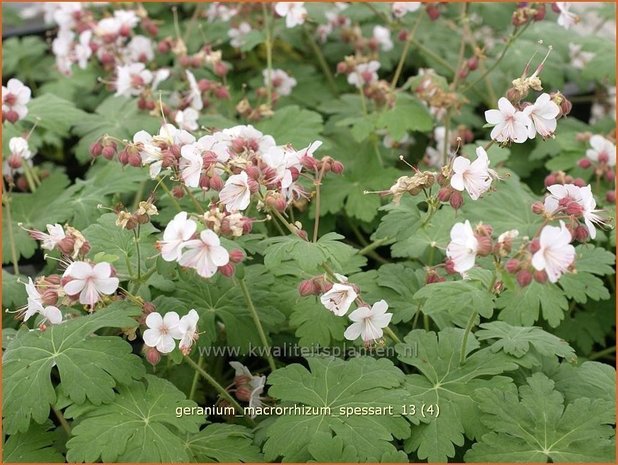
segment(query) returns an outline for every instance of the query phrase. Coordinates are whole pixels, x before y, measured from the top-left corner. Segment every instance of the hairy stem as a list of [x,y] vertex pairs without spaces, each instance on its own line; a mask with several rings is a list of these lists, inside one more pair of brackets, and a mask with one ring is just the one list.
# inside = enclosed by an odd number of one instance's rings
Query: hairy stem
[[266,36],[265,45],[266,51],[267,65],[268,79],[266,83],[267,97],[269,107],[272,103],[272,39],[268,9],[270,6],[269,4],[268,8],[266,3],[262,3],[262,9],[264,25],[264,28]]
[[390,337],[395,343],[400,343],[402,342],[398,337],[391,329],[390,327],[386,327],[384,330],[384,333]]
[[57,409],[56,407],[52,406],[52,410],[54,413],[60,424],[65,431],[68,437],[72,436],[71,435],[71,427],[65,418],[61,410]]
[[259,335],[261,341],[266,351],[266,357],[271,371],[276,370],[276,365],[273,357],[272,356],[270,345],[267,339],[266,334],[261,323],[259,316],[252,300],[244,279],[235,279],[245,299],[247,306],[250,311]]
[[[196,370],[194,374],[194,376],[192,382],[188,399],[190,400],[194,400],[195,395],[197,388],[197,384],[199,377],[200,373]],[[202,368],[203,360],[203,355],[200,354],[197,362],[197,366],[201,368]]]
[[309,44],[317,58],[323,73],[325,75],[330,91],[335,96],[339,95],[334,77],[322,52],[311,32],[306,27],[304,30],[309,42]]
[[7,213],[8,233],[13,267],[15,275],[19,274],[19,270],[18,257],[13,227],[12,215],[10,201],[10,197],[3,195],[2,203],[3,203]]
[[415,35],[417,29],[420,24],[422,19],[425,16],[422,14],[418,14],[417,18],[409,35],[404,45],[395,73],[391,82],[391,89],[395,88],[400,77],[406,60],[408,55],[409,50]]
[[468,321],[464,334],[461,347],[460,354],[460,365],[465,364],[466,355],[466,351],[467,341],[477,316],[477,312],[473,311]]

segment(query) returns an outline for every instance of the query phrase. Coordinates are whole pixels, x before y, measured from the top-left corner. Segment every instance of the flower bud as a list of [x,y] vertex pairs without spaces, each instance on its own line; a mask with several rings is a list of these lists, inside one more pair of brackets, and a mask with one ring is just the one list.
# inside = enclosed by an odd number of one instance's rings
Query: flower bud
[[74,250],[75,243],[75,239],[71,236],[67,236],[61,240],[57,243],[57,248],[65,255],[72,255],[72,254]]
[[334,174],[340,175],[339,174],[343,173],[344,169],[344,165],[340,162],[336,160],[332,161],[331,170]]
[[398,32],[398,40],[401,40],[399,41],[404,42],[408,40],[410,34],[408,30],[403,29]]
[[172,193],[173,195],[176,199],[180,199],[184,197],[185,193],[182,187],[178,186],[176,186],[172,189]]
[[436,5],[432,4],[428,4],[426,7],[426,12],[428,15],[431,21],[433,21],[437,20],[440,16],[440,11]]
[[606,171],[605,176],[606,181],[611,182],[613,182],[615,179],[615,173],[614,171],[610,169],[611,170]]
[[56,290],[50,289],[45,289],[41,295],[41,301],[44,306],[55,306],[58,300],[58,293]]
[[467,60],[467,66],[471,72],[477,69],[479,64],[479,60],[477,56],[473,56]]
[[202,174],[200,177],[199,182],[199,187],[205,190],[208,190],[209,188],[209,178],[206,174]]
[[535,270],[533,274],[533,277],[536,282],[543,284],[548,281],[548,276],[546,272],[543,270]]
[[214,96],[220,100],[227,100],[230,98],[230,94],[228,88],[224,86],[218,86],[214,91]]
[[458,191],[453,191],[450,197],[449,202],[452,208],[456,210],[458,210],[463,205],[464,199],[462,194]]
[[531,253],[536,253],[540,248],[540,242],[538,238],[536,238],[532,240],[529,245],[529,249]]
[[578,166],[583,169],[587,169],[590,168],[591,164],[591,161],[587,158],[583,158],[578,161]]
[[22,157],[16,154],[11,154],[9,157],[7,162],[10,168],[15,169],[19,169],[22,165]]
[[588,184],[587,183],[584,179],[580,178],[576,178],[571,182],[575,185],[579,187],[584,187]]
[[517,273],[516,278],[517,281],[520,287],[526,287],[532,282],[533,276],[531,272],[527,270],[522,270]]
[[426,284],[430,284],[442,282],[446,281],[446,279],[438,274],[435,270],[431,269],[427,271],[427,272],[425,280]]
[[565,211],[568,215],[579,216],[583,213],[583,207],[578,203],[574,201],[568,203],[565,209]]
[[512,259],[508,260],[505,265],[505,267],[506,271],[512,274],[516,273],[519,269],[521,265],[520,261],[517,259]]
[[138,167],[142,166],[142,163],[140,155],[136,150],[128,150],[128,163],[129,165],[134,167]]
[[615,204],[616,202],[616,195],[615,191],[608,191],[606,194],[606,198],[607,202]]
[[191,57],[187,56],[188,55],[184,55],[179,58],[179,63],[181,67],[186,68],[190,67],[192,65],[192,61]]
[[209,183],[210,188],[218,192],[222,190],[225,184],[221,177],[216,174],[212,174],[214,175],[210,178]]
[[152,302],[148,301],[144,301],[142,305],[143,311],[144,314],[147,315],[156,311],[156,307]]
[[543,202],[538,201],[533,203],[531,209],[534,214],[540,215],[544,213],[545,211],[544,205]]
[[243,251],[240,249],[235,249],[231,251],[230,250],[229,255],[230,261],[233,263],[240,263],[245,259],[245,255]]
[[8,121],[11,123],[16,123],[19,119],[19,115],[16,111],[12,110],[6,111],[8,112],[3,113],[3,117]]
[[298,286],[298,291],[299,295],[305,297],[305,296],[316,295],[319,293],[319,289],[317,289],[312,279],[308,279],[300,282]]
[[477,234],[475,236],[477,240],[477,254],[480,256],[487,256],[492,252],[493,248],[491,237],[487,236],[482,236]]
[[217,61],[213,66],[213,70],[214,72],[218,77],[222,77],[226,76],[229,70],[227,65],[221,61]]
[[241,401],[245,402],[249,402],[251,398],[252,389],[251,388],[248,384],[243,384],[245,385],[237,386],[235,393],[236,398]]
[[485,224],[478,224],[475,229],[477,234],[480,236],[490,237],[493,233],[493,228],[491,225]]
[[96,141],[90,145],[90,155],[94,158],[98,157],[102,152],[103,148],[102,144],[98,141]]
[[113,158],[116,153],[116,148],[110,145],[106,145],[106,146],[102,148],[101,152],[102,156],[108,160],[114,159]]
[[153,347],[149,347],[145,349],[146,360],[153,366],[155,366],[159,363],[161,359],[161,355],[157,349]]
[[558,183],[557,181],[557,177],[555,173],[551,173],[545,177],[544,182],[545,187],[549,187],[550,186]]
[[587,227],[583,225],[578,225],[575,229],[573,235],[573,237],[576,241],[581,242],[586,242],[589,238],[589,232]]
[[451,275],[456,273],[455,268],[455,262],[451,259],[447,259],[445,262],[445,269],[447,273],[447,274]]
[[235,268],[234,264],[230,263],[227,264],[219,267],[218,266],[218,270],[223,276],[227,277],[231,277],[233,276],[235,272]]
[[459,70],[458,75],[460,79],[464,79],[468,76],[469,72],[469,69],[466,65]]
[[124,149],[118,153],[118,161],[123,165],[127,165],[129,161],[129,154],[127,150],[128,149]]
[[545,18],[546,12],[546,8],[545,4],[541,3],[537,3],[535,6],[536,12],[533,18],[535,22],[536,21],[541,21]]
[[437,195],[438,200],[441,202],[448,202],[451,196],[452,192],[453,192],[451,188],[447,187],[442,187],[439,191]]

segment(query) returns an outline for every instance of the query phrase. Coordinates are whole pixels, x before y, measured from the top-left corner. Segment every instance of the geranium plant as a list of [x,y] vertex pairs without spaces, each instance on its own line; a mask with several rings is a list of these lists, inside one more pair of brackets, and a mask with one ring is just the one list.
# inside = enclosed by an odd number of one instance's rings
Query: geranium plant
[[5,29],[21,19],[38,18],[48,25],[44,36],[11,37],[3,41],[3,370],[4,462],[463,462],[609,462],[615,459],[615,116],[615,44],[605,36],[616,25],[613,5],[580,6],[566,3],[221,3],[40,3],[16,11],[4,4]]

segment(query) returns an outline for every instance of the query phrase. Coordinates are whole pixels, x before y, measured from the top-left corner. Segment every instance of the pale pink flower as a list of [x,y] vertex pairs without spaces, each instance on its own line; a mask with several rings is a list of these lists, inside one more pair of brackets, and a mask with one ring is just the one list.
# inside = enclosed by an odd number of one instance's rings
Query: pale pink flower
[[201,232],[199,239],[187,241],[184,245],[187,249],[183,254],[179,262],[181,266],[191,267],[195,269],[199,275],[205,278],[210,278],[215,274],[218,268],[229,263],[229,254],[227,250],[220,245],[220,239],[213,231],[206,229]]
[[201,148],[196,144],[188,144],[181,147],[181,156],[179,166],[181,177],[186,186],[194,188],[198,188],[203,166],[203,160]]
[[557,22],[558,24],[566,29],[570,29],[570,27],[578,23],[580,19],[579,16],[571,12],[570,13],[571,4],[567,2],[555,2],[556,7],[558,8],[560,12]]
[[307,11],[304,6],[304,2],[277,2],[275,5],[275,12],[280,16],[285,18],[286,28],[293,28],[304,23],[307,16]]
[[31,90],[20,81],[17,79],[13,78],[8,80],[6,87],[2,85],[2,110],[4,115],[10,111],[14,111],[18,116],[18,120],[25,118],[28,112],[27,105],[31,97]]
[[135,35],[128,44],[126,49],[128,53],[128,60],[132,62],[148,62],[154,59],[154,47],[151,39],[142,35]]
[[451,240],[447,247],[446,253],[447,257],[453,261],[455,272],[463,273],[473,268],[478,250],[478,241],[468,219],[464,223],[456,223],[452,228],[450,234]]
[[121,65],[116,68],[116,82],[115,80],[116,91],[115,95],[127,97],[136,96],[140,94],[144,87],[152,82],[153,78],[152,72],[146,69],[144,63],[134,63],[127,65]]
[[394,2],[392,5],[392,12],[395,17],[400,18],[408,13],[416,11],[422,6],[422,2]]
[[566,210],[569,203],[573,202],[578,204],[581,210],[581,214],[592,239],[596,238],[596,229],[594,224],[604,224],[604,220],[597,213],[600,211],[596,209],[596,202],[592,193],[590,185],[584,187],[580,187],[573,184],[556,184],[547,187],[550,195],[545,198],[544,204],[544,208],[547,213],[553,214],[561,210]]
[[612,167],[616,165],[616,147],[614,143],[599,135],[593,135],[589,141],[591,148],[587,149],[586,153],[586,157],[593,161],[607,164],[607,165]]
[[345,330],[344,335],[345,338],[352,341],[357,339],[359,335],[366,344],[370,343],[383,337],[383,329],[389,326],[393,313],[387,313],[388,305],[383,299],[373,304],[372,308],[366,307],[361,307],[352,312],[349,317],[353,323]]
[[42,315],[46,321],[48,321],[52,324],[59,324],[62,320],[62,314],[58,308],[54,306],[44,306],[42,302],[42,298],[31,278],[28,278],[28,283],[25,283],[25,287],[27,294],[27,305],[19,309],[18,312],[23,318],[24,323],[34,315],[38,313]]
[[42,242],[41,248],[47,250],[51,250],[55,249],[58,244],[66,237],[65,232],[62,225],[58,224],[47,224],[46,227],[48,234],[42,232],[37,230],[29,231],[31,237]]
[[380,46],[382,51],[388,51],[392,50],[394,46],[391,38],[391,34],[390,29],[378,25],[373,28],[373,38]]
[[196,131],[199,127],[197,120],[198,120],[199,114],[195,109],[189,107],[184,110],[178,110],[175,115],[174,119],[179,128],[190,131]]
[[194,342],[198,338],[197,325],[199,319],[199,315],[195,309],[191,309],[188,314],[181,317],[178,327],[178,329],[181,335],[179,344],[179,348],[184,355],[188,355]]
[[224,187],[219,194],[220,201],[224,204],[227,211],[232,212],[245,210],[249,206],[251,193],[248,181],[248,177],[246,172],[242,171],[241,173],[229,177],[226,182]]
[[118,287],[119,283],[119,279],[113,275],[113,270],[110,264],[106,262],[101,262],[94,265],[83,261],[77,261],[70,264],[63,274],[63,278],[71,279],[63,285],[65,293],[70,296],[75,296],[79,295],[79,303],[92,307],[99,301],[102,295],[110,295],[114,293]]
[[161,149],[154,144],[153,138],[150,134],[143,130],[139,130],[133,137],[133,143],[138,145],[140,157],[143,165],[149,165],[149,173],[151,178],[154,179],[158,176],[162,168],[163,159]]
[[583,70],[592,59],[595,55],[595,53],[582,50],[582,45],[574,43],[569,43],[569,57],[571,61],[571,66],[576,69]]
[[187,212],[179,212],[168,224],[165,229],[163,235],[163,240],[158,242],[158,247],[160,248],[162,257],[165,261],[179,261],[182,255],[182,249],[185,244],[194,234],[197,228],[197,222],[187,218]]
[[341,316],[345,315],[354,301],[359,296],[353,286],[341,283],[335,283],[330,290],[324,293],[320,298],[321,303],[329,310],[337,316]]
[[29,148],[28,142],[25,138],[21,137],[13,137],[9,139],[9,150],[11,155],[15,155],[24,160],[28,160],[32,158],[33,155]]
[[80,69],[84,69],[87,67],[88,61],[92,54],[92,48],[90,47],[90,43],[92,36],[92,30],[87,30],[82,32],[79,36],[79,42],[75,46],[73,52],[77,63]]
[[187,97],[191,107],[198,111],[203,108],[203,102],[201,92],[198,85],[195,77],[191,71],[186,70],[186,75],[189,85],[189,93],[188,97]]
[[557,123],[556,119],[560,113],[560,109],[557,104],[552,101],[549,94],[543,93],[536,99],[535,103],[524,108],[523,113],[529,118],[528,127],[528,138],[533,139],[537,133],[544,139],[552,137],[556,129]]
[[357,87],[357,88],[361,88],[368,84],[378,81],[378,76],[377,72],[380,67],[380,63],[374,60],[367,63],[363,63],[356,65],[354,71],[349,74],[347,78],[348,83]]
[[231,46],[235,48],[239,48],[245,45],[247,36],[252,30],[251,26],[246,22],[241,22],[237,28],[232,27],[228,32],[228,36],[231,40],[230,41]]
[[576,253],[574,247],[570,244],[572,237],[564,222],[560,221],[560,227],[546,226],[542,229],[539,240],[539,250],[532,256],[532,264],[535,269],[539,271],[545,271],[550,282],[554,283],[558,281],[561,275],[566,272],[574,261]]
[[524,143],[528,138],[528,130],[529,118],[523,112],[516,110],[509,100],[502,96],[498,102],[499,109],[492,109],[485,112],[486,121],[494,127],[491,132],[491,138],[502,143],[509,142]]
[[[279,95],[283,96],[287,96],[291,94],[293,88],[297,85],[297,81],[293,77],[289,76],[286,72],[280,69],[273,69],[269,77],[269,69],[263,70],[264,83],[267,87],[271,81],[272,82],[272,86]],[[271,75],[272,79],[269,78]]]
[[477,200],[480,196],[490,188],[494,172],[489,169],[489,160],[486,152],[483,147],[477,147],[476,151],[477,159],[473,162],[466,158],[461,156],[456,157],[453,162],[453,174],[450,181],[451,187],[456,190],[461,191],[465,189],[473,200]]
[[162,317],[158,312],[154,312],[147,315],[145,322],[148,328],[143,332],[143,339],[146,346],[151,347],[155,347],[159,352],[164,354],[172,352],[175,347],[175,343],[174,339],[180,339],[182,335],[179,329],[180,318],[176,312],[168,312]]

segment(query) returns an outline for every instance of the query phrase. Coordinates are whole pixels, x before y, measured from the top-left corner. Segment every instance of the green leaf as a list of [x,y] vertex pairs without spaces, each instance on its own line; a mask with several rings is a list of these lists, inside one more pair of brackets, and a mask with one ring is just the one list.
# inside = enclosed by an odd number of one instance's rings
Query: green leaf
[[54,446],[56,436],[53,430],[53,425],[50,420],[42,425],[32,425],[27,432],[22,433],[12,434],[6,441],[3,446],[3,463],[65,463],[64,457]]
[[616,394],[616,369],[608,364],[591,361],[587,361],[578,366],[562,363],[559,368],[559,371],[551,377],[555,380],[557,390],[563,393],[567,401],[571,402],[583,397],[606,400],[610,403],[615,404]]
[[27,296],[24,284],[17,281],[27,282],[27,278],[22,275],[15,275],[3,269],[2,272],[2,306],[5,308],[15,308],[24,305],[27,301]]
[[462,281],[449,281],[425,285],[414,295],[414,299],[420,302],[423,313],[431,317],[441,329],[453,324],[463,327],[467,324],[468,319],[473,310],[485,318],[489,318],[493,315],[494,301],[494,296],[485,289],[480,287],[478,282],[464,280]]
[[137,381],[129,385],[119,387],[113,402],[90,410],[79,416],[79,422],[72,430],[73,437],[67,443],[67,461],[72,462],[94,462],[100,459],[105,462],[188,462],[190,458],[185,440],[186,433],[196,433],[204,420],[203,415],[177,415],[178,409],[198,407],[193,401],[186,400],[185,395],[167,380],[146,374],[146,382]]
[[513,289],[507,289],[500,295],[496,301],[496,307],[501,310],[498,318],[512,325],[532,326],[540,317],[542,311],[542,317],[548,322],[551,327],[557,327],[565,316],[565,312],[568,308],[568,302],[562,290],[556,285],[547,283],[543,284],[533,281],[531,284],[523,288],[517,286]]
[[517,369],[517,365],[504,353],[496,353],[487,348],[478,350],[479,344],[473,334],[469,336],[465,349],[467,356],[464,364],[459,363],[464,331],[460,329],[448,328],[437,333],[415,330],[406,335],[403,343],[396,346],[399,360],[416,368],[421,374],[406,375],[406,387],[412,397],[411,401],[420,412],[421,406],[438,406],[439,414],[412,428],[411,437],[405,441],[405,451],[410,452],[415,451],[421,461],[426,459],[430,462],[444,462],[449,457],[454,457],[456,452],[455,446],[464,446],[464,434],[471,439],[477,438],[486,431],[478,422],[478,403],[472,396],[477,389],[488,387],[503,388],[511,384],[511,380],[505,377],[495,376],[506,371]]
[[343,335],[348,323],[345,319],[337,316],[330,312],[318,301],[313,297],[309,297],[301,300],[293,306],[293,312],[290,318],[290,325],[294,328],[296,328],[295,335],[299,338],[298,343],[301,347],[319,346],[326,347],[330,346],[333,341],[339,341],[343,339]]
[[[286,415],[279,417],[268,426],[265,433],[268,438],[264,446],[265,460],[271,461],[281,458],[285,461],[300,462],[311,459],[309,447],[326,434],[342,439],[344,445],[355,448],[360,461],[377,461],[385,451],[397,452],[391,442],[396,438],[401,439],[409,436],[409,428],[406,420],[398,415],[401,411],[401,406],[406,400],[406,393],[401,387],[405,376],[389,360],[358,357],[348,361],[332,358],[308,358],[309,369],[297,364],[289,365],[272,373],[267,380],[270,385],[269,395],[280,400],[280,406],[330,407],[331,414],[299,415]],[[340,408],[369,407],[386,409],[391,406],[394,414],[374,415],[361,414],[346,416],[340,415]]]
[[295,235],[282,236],[265,239],[263,242],[267,247],[264,252],[264,263],[270,270],[275,270],[285,262],[293,261],[304,271],[315,271],[321,264],[329,262],[339,269],[344,263],[352,258],[358,252],[353,247],[340,241],[345,237],[332,232],[324,235],[315,243],[304,240]]
[[262,462],[263,458],[259,448],[253,444],[253,433],[247,428],[239,425],[229,424],[212,424],[190,438],[187,442],[188,447],[195,461],[200,462],[225,462],[229,463],[236,462]]
[[575,273],[569,273],[562,275],[559,281],[559,285],[563,290],[567,298],[572,299],[580,303],[586,303],[589,299],[596,301],[609,299],[610,295],[609,291],[605,286],[602,280],[590,273],[584,272],[577,272]]
[[78,108],[71,102],[50,93],[47,93],[32,99],[28,104],[28,113],[26,120],[37,124],[39,127],[47,129],[58,135],[64,136],[68,135],[71,128],[81,122],[89,115]]
[[433,119],[426,108],[417,100],[404,94],[398,96],[394,107],[388,110],[381,115],[378,121],[378,128],[385,128],[394,140],[399,140],[409,131],[427,132],[433,130]]
[[372,301],[377,301],[383,298],[389,303],[389,312],[393,312],[393,323],[410,321],[414,316],[419,308],[418,303],[414,301],[413,297],[415,293],[425,285],[425,271],[421,269],[416,269],[400,264],[385,264],[379,268],[378,273],[377,282],[380,286],[379,290],[373,297]]
[[[441,255],[440,249],[445,249],[449,241],[450,231],[453,225],[458,219],[452,209],[443,208],[434,214],[427,223],[418,227],[415,233],[413,230],[408,232],[402,231],[402,239],[395,242],[391,247],[393,257],[405,257],[418,258],[423,256],[427,252],[430,256],[437,251]],[[416,221],[416,218],[410,218],[406,224]],[[424,217],[427,214],[422,214],[421,224],[425,220]],[[394,216],[391,221],[397,219]]]
[[615,255],[611,252],[601,247],[596,247],[587,243],[587,245],[580,245],[576,247],[576,268],[578,272],[586,272],[598,275],[610,275],[615,274]]
[[475,335],[480,341],[491,340],[495,340],[490,347],[495,352],[502,350],[504,352],[517,358],[522,358],[533,346],[541,355],[562,357],[571,362],[575,361],[576,357],[575,351],[571,348],[567,342],[537,327],[526,327],[512,326],[504,322],[498,321],[484,323],[480,325],[481,330],[477,331]]
[[8,434],[27,431],[31,418],[38,423],[43,423],[49,416],[49,406],[57,402],[51,375],[53,367],[57,367],[63,389],[74,402],[82,403],[87,399],[95,405],[113,401],[115,386],[128,383],[143,376],[144,367],[139,357],[132,355],[132,346],[117,336],[92,336],[93,332],[101,328],[124,328],[133,327],[137,324],[133,316],[140,314],[141,309],[118,302],[93,314],[72,319],[59,325],[52,325],[45,331],[23,331],[8,345],[3,358],[3,405],[4,425]]
[[581,398],[567,404],[562,394],[554,389],[554,382],[541,373],[536,373],[527,379],[527,385],[519,387],[519,394],[513,389],[506,390],[484,389],[477,394],[483,414],[481,420],[492,432],[484,435],[465,455],[465,460],[472,462],[613,462],[615,454],[614,449],[614,431],[611,425],[615,422],[613,406],[606,401]]
[[277,110],[272,118],[263,120],[256,125],[256,128],[266,134],[272,135],[279,144],[291,144],[298,149],[305,147],[318,138],[323,129],[323,124],[321,114],[292,105]]
[[[4,206],[2,224],[4,241],[10,240],[10,233],[8,228],[12,229],[17,255],[29,259],[37,249],[36,241],[29,236],[29,234],[17,225],[22,222],[23,228],[45,230],[46,224],[63,223],[70,215],[70,211],[66,207],[66,197],[65,190],[69,182],[67,176],[59,172],[53,172],[48,178],[44,179],[35,193],[12,193],[9,200],[12,218],[12,222],[8,221],[8,208]],[[5,242],[3,249],[3,263],[8,263],[12,261],[11,244]]]

